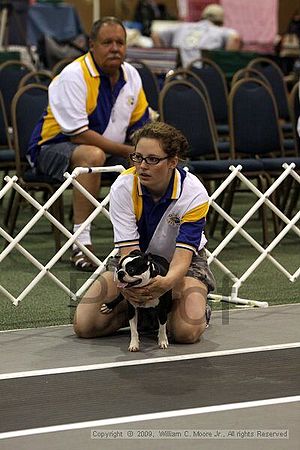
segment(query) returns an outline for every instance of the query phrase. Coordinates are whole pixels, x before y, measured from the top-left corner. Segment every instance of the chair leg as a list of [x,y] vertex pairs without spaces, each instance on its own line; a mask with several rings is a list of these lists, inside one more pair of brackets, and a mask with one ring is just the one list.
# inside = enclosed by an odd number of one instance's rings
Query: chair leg
[[[63,224],[61,220],[62,220],[61,213],[63,209],[61,203],[62,199],[61,198],[54,202],[54,203],[51,208],[51,212],[54,217]],[[57,253],[61,248],[61,233],[59,229],[53,224],[51,222],[52,231],[54,236],[55,244],[55,249]]]
[[[210,216],[211,217],[210,222],[208,225],[209,231],[209,236],[212,238],[216,229],[217,223],[219,218],[219,214],[215,209]],[[224,190],[219,197],[220,201],[220,206],[224,205],[223,204],[224,199],[225,195]]]
[[289,179],[284,180],[284,181],[282,184],[282,195],[280,196],[278,196],[278,208],[282,211],[284,212],[285,209],[287,204],[290,197],[293,181],[292,177],[287,178]]
[[[19,212],[22,199],[22,197],[19,193],[14,190],[15,194],[12,202],[10,218],[9,216],[8,221],[7,227],[8,225],[8,231],[7,231],[10,236],[13,236],[15,230],[17,219]],[[10,242],[6,241],[4,247],[5,249],[9,243]]]
[[293,184],[294,184],[294,188],[291,190],[291,194],[288,203],[287,201],[287,205],[284,211],[285,215],[290,219],[292,218],[292,214],[294,209],[296,206],[300,196],[300,189],[297,181],[295,180]]
[[[225,198],[224,209],[227,213],[229,215],[230,215],[233,203],[234,195],[236,191],[239,179],[235,178],[232,182],[230,186],[229,190]],[[228,224],[227,220],[224,219],[222,224],[221,233],[222,237],[224,237],[226,233],[226,231]]]
[[[270,195],[270,199],[273,204],[279,209],[280,209],[280,197],[278,189],[277,189]],[[271,210],[273,221],[274,236],[277,236],[279,232],[279,218],[276,213],[272,210]],[[266,176],[266,184],[267,182],[266,189],[267,189],[272,185],[273,181],[272,177],[267,173]]]
[[[219,213],[215,210],[214,210],[209,214],[208,229],[208,233],[210,237],[213,237],[214,233],[216,229],[217,224],[219,217]],[[219,203],[221,207],[223,204],[225,193],[224,191],[223,191],[218,198],[219,198]],[[216,180],[215,183],[215,191],[220,185],[222,180]]]
[[[267,208],[264,202],[261,208],[262,229],[263,235],[263,240],[262,244],[264,247],[268,245],[269,236],[268,229],[267,213],[268,207]],[[260,175],[258,177],[258,182],[260,191],[264,193],[266,189],[266,179],[264,176]]]
[[16,190],[14,189],[12,189],[11,192],[8,202],[8,203],[5,214],[3,223],[5,227],[8,227],[10,216],[11,212],[15,197],[16,193]]
[[[7,169],[3,169],[3,176],[2,178],[0,190],[6,185],[4,184],[6,184],[4,179],[7,174],[8,176],[9,170]],[[0,204],[2,204],[4,199],[3,196],[0,200]]]

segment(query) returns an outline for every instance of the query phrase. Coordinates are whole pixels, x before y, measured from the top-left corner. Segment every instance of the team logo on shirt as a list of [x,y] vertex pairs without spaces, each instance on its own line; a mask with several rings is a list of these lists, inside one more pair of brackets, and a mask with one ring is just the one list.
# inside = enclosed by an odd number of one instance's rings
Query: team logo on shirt
[[167,216],[167,223],[173,227],[179,227],[181,222],[181,220],[180,218],[177,214],[173,213],[172,213]]
[[134,102],[134,96],[128,96],[127,98],[127,102],[129,106],[133,106]]

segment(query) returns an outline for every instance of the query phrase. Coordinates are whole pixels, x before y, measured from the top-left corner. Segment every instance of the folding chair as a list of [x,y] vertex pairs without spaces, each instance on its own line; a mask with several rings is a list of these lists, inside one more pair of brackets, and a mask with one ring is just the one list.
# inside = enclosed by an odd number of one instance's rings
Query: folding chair
[[[299,158],[294,158],[286,157],[283,142],[283,135],[281,127],[279,125],[277,105],[273,94],[270,88],[263,82],[257,78],[243,79],[235,83],[229,95],[229,114],[230,140],[232,147],[232,153],[234,157],[248,157],[258,159],[263,165],[263,173],[252,174],[264,188],[266,182],[269,183],[271,178],[279,175],[282,171],[282,164],[285,162],[289,163],[294,161],[299,164]],[[264,241],[267,242],[267,226],[265,218],[263,223]],[[277,230],[277,217],[274,216],[274,223],[275,233]],[[274,198],[274,202],[279,203],[279,198]]]
[[[196,73],[188,69],[183,68],[179,68],[167,74],[165,81],[165,84],[171,81],[179,80],[191,82],[197,88],[198,88],[205,98],[209,108],[212,113],[212,107],[209,93],[204,82],[196,74]],[[218,133],[217,127],[214,123],[213,129],[216,134],[216,143],[219,153],[220,159],[226,159],[230,157],[230,146],[228,140],[224,140],[223,138],[219,138]]]
[[40,70],[38,71],[32,71],[23,76],[23,77],[20,81],[18,88],[20,88],[28,84],[30,84],[35,83],[44,85],[48,87],[51,82],[53,78],[53,76],[51,72],[44,70]]
[[236,72],[234,74],[231,81],[231,88],[233,87],[236,82],[244,78],[257,78],[269,85],[270,87],[268,79],[259,71],[254,68],[247,67],[243,67],[245,68],[240,69]]
[[9,171],[15,169],[15,152],[12,146],[11,138],[9,132],[7,119],[5,109],[2,93],[0,91],[0,171],[4,172],[4,176],[7,175]]
[[9,126],[11,126],[11,105],[13,97],[17,91],[21,80],[24,76],[33,70],[32,66],[23,62],[16,60],[11,60],[5,62],[0,65],[0,90],[3,96],[4,104],[8,122]]
[[[18,90],[13,99],[12,104],[13,136],[16,154],[16,173],[18,177],[18,183],[25,191],[43,192],[47,197],[52,195],[60,185],[50,177],[37,174],[29,165],[26,158],[26,153],[28,145],[33,129],[47,106],[48,102],[48,90],[46,86],[35,84],[29,84]],[[12,200],[10,218],[8,226],[8,233],[12,236],[14,231],[22,198],[18,192],[13,191],[15,194]],[[62,196],[52,205],[52,214],[63,224],[63,211]],[[52,226],[55,240],[56,252],[60,249],[61,245],[60,232],[56,227]]]
[[228,113],[227,109],[228,97],[228,91],[225,74],[217,64],[208,58],[199,58],[199,59],[192,61],[188,67],[188,69],[194,72],[204,83],[209,94],[218,134],[221,137],[228,137],[229,128],[228,125]]
[[145,92],[147,100],[151,108],[156,111],[158,110],[158,105],[159,87],[157,79],[155,74],[151,70],[147,64],[141,61],[137,60],[128,60],[129,63],[135,67],[138,71],[142,80],[143,88]]
[[298,81],[293,87],[290,93],[289,98],[289,102],[293,129],[296,145],[297,153],[299,157],[300,151],[300,138],[298,133],[297,126],[300,115],[300,101],[299,97],[300,93],[300,82]]
[[286,85],[283,74],[279,66],[275,62],[268,58],[264,57],[260,57],[254,59],[250,61],[247,67],[253,68],[262,73],[269,82],[277,105],[278,111],[278,115],[281,122],[281,126],[285,137],[290,137],[292,134],[292,126],[289,108],[288,99],[288,94]]
[[188,140],[190,145],[190,158],[203,156],[212,160],[219,159],[218,149],[216,143],[216,132],[211,120],[212,112],[209,105],[206,101],[204,96],[196,86],[189,81],[179,80],[174,80],[166,83],[160,93],[159,100],[159,111],[161,120],[181,130]]
[[164,83],[165,84],[171,81],[179,80],[180,81],[187,81],[195,85],[201,92],[204,96],[206,100],[210,102],[209,95],[209,94],[206,87],[204,82],[201,79],[201,78],[196,75],[196,73],[188,69],[184,68],[178,68],[178,69],[170,71],[166,76]]
[[[293,87],[291,91],[289,96],[289,100],[293,130],[295,138],[297,156],[300,157],[300,138],[297,127],[300,116],[300,101],[299,97],[300,83],[299,80]],[[292,214],[297,205],[300,195],[299,187],[297,182],[295,181],[291,187],[288,198],[286,202],[285,214],[290,218],[292,217]]]
[[[229,173],[229,168],[232,164],[236,166],[240,163],[243,167],[243,172],[248,173],[263,171],[263,166],[261,162],[253,159],[220,159],[216,137],[217,133],[212,111],[203,94],[194,85],[187,81],[182,81],[176,80],[165,84],[160,94],[159,103],[159,109],[161,120],[170,124],[181,130],[188,139],[190,146],[189,160],[187,161],[187,165],[191,171],[201,178],[210,192],[214,189],[210,187],[211,183],[218,185]],[[215,213],[210,219],[208,230],[211,237],[214,233],[218,217]],[[227,192],[224,191],[220,198],[220,202],[223,203]]]

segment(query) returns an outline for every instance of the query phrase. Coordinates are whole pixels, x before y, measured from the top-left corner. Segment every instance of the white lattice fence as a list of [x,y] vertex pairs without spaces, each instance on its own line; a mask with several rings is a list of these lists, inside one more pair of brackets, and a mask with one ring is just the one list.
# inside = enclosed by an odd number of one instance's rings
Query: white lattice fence
[[[238,296],[239,289],[264,260],[268,259],[277,269],[285,275],[290,282],[295,282],[300,275],[300,266],[293,275],[271,255],[271,251],[277,246],[291,229],[300,238],[300,229],[295,225],[300,217],[300,210],[290,219],[270,201],[269,197],[283,182],[288,177],[292,177],[300,186],[300,177],[295,170],[295,164],[283,164],[283,172],[263,194],[248,178],[243,175],[241,166],[230,167],[231,172],[210,198],[210,204],[233,228],[212,252],[207,251],[209,264],[215,263],[232,282],[231,295],[227,296],[220,294],[209,294],[210,298],[215,301],[225,301],[245,305],[267,307],[268,303],[255,300],[243,299]],[[11,177],[5,176],[6,184],[0,192],[0,199],[14,188],[29,203],[34,207],[37,211],[23,229],[13,238],[0,226],[0,234],[8,243],[7,247],[0,252],[0,271],[2,261],[16,248],[30,263],[38,269],[38,273],[26,287],[20,286],[21,293],[15,298],[5,287],[0,285],[0,292],[17,306],[43,278],[47,277],[66,293],[74,300],[78,300],[94,281],[95,277],[104,271],[108,257],[116,255],[117,251],[114,248],[102,262],[84,246],[77,242],[82,251],[90,257],[98,266],[96,270],[75,293],[50,271],[72,245],[83,229],[96,218],[98,214],[104,214],[109,220],[109,213],[106,207],[109,202],[109,193],[101,203],[88,193],[76,180],[77,176],[83,173],[121,172],[125,169],[121,166],[100,168],[76,168],[71,174],[65,173],[66,180],[47,202],[43,206],[21,187],[16,176]],[[49,208],[71,184],[90,200],[95,208],[92,213],[74,234],[69,231],[49,213]],[[24,237],[42,217],[46,218],[64,234],[67,240],[58,253],[51,258],[46,265],[41,264],[37,259],[22,246],[20,242]],[[264,249],[243,227],[263,204],[270,208],[286,225],[268,246]],[[222,193],[237,177],[258,199],[238,223],[215,201]],[[239,278],[218,258],[221,253],[237,234],[241,235],[249,245],[255,248],[259,254],[256,259]]]

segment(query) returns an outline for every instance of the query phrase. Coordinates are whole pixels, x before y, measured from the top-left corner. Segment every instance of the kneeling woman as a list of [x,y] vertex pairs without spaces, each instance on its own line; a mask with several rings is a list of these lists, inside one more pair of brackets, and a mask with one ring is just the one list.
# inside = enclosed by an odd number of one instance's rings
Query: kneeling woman
[[[204,248],[206,241],[204,230],[208,208],[208,194],[200,180],[192,174],[178,167],[178,161],[184,159],[188,150],[188,142],[181,132],[169,125],[159,122],[154,122],[146,125],[135,133],[134,139],[135,151],[130,156],[133,166],[121,174],[111,187],[110,196],[110,214],[113,226],[115,245],[118,249],[121,257],[135,249],[163,256],[171,263],[166,276],[157,276],[146,287],[126,289],[121,289],[123,296],[136,306],[141,306],[151,299],[159,297],[168,290],[172,290],[172,309],[168,318],[167,327],[171,338],[178,343],[196,343],[204,331],[207,323],[206,306],[208,292],[214,289],[215,283],[214,278],[208,267]],[[120,292],[112,272],[107,271],[96,280],[86,293],[78,306],[75,314],[74,329],[77,336],[87,338],[105,336],[113,333],[120,328],[128,325],[126,302],[122,302],[108,316],[100,313],[101,304],[114,300]]]

